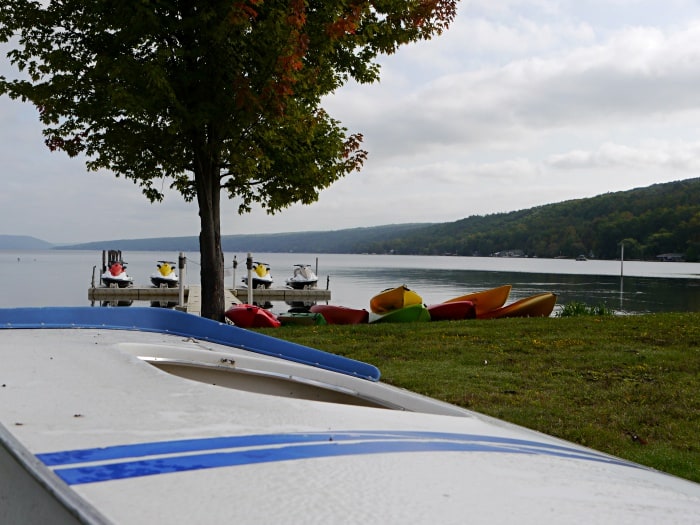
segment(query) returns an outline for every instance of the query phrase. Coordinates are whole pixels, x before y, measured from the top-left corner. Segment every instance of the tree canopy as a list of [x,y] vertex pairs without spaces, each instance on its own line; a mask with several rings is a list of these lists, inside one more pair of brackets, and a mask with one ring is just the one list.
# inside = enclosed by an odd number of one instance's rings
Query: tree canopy
[[237,199],[240,214],[258,205],[272,214],[296,202],[307,204],[317,201],[320,191],[363,165],[367,152],[361,148],[362,134],[351,134],[320,107],[322,98],[352,79],[363,84],[379,80],[378,56],[395,52],[400,45],[431,37],[444,31],[456,15],[456,0],[213,0],[201,1],[167,0],[112,2],[101,0],[0,0],[0,42],[10,42],[9,59],[21,73],[15,78],[0,77],[0,92],[36,105],[48,148],[86,157],[88,170],[106,169],[137,183],[151,202],[162,200],[164,181],[188,200],[196,200],[199,206],[202,298],[202,315],[223,318],[223,258],[220,239],[220,192]]

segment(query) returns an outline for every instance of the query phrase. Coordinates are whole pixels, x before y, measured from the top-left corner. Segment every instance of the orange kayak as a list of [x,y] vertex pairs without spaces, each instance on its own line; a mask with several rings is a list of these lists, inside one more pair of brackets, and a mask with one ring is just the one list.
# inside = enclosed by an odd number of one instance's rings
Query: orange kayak
[[510,304],[494,310],[489,311],[477,316],[478,319],[493,319],[511,317],[548,317],[551,313],[556,303],[557,295],[549,292],[543,292],[514,302]]
[[487,312],[498,309],[504,305],[509,295],[512,285],[504,285],[502,286],[473,293],[453,298],[444,302],[447,303],[465,301],[470,301],[474,304],[476,311],[476,316],[479,317]]

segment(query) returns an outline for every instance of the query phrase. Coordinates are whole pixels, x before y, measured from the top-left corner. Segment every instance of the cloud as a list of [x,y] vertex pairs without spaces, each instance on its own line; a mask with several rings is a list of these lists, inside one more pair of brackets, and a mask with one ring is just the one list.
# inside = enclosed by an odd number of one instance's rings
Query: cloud
[[576,150],[565,153],[550,156],[546,162],[547,166],[557,170],[567,170],[624,168],[650,170],[672,171],[681,176],[694,175],[700,173],[700,142],[686,142],[672,143],[665,141],[647,141],[639,147],[606,142],[597,149],[592,151]]
[[562,129],[597,129],[611,122],[632,127],[662,117],[669,118],[700,105],[700,24],[693,24],[678,34],[669,36],[656,29],[625,28],[604,44],[570,50],[555,57],[522,59],[500,66],[445,75],[399,98],[369,105],[366,94],[358,99],[373,111],[360,111],[358,126],[364,129],[375,155],[394,158],[418,151],[458,145],[465,147],[501,147],[508,142],[517,150],[524,136],[537,136]]
[[[436,39],[407,46],[382,61],[381,81],[374,85],[348,85],[324,100],[324,107],[351,132],[363,132],[369,158],[362,172],[352,174],[321,193],[319,201],[310,206],[295,205],[272,217],[259,210],[238,217],[235,202],[222,202],[222,230],[223,234],[330,229],[407,222],[447,222],[471,215],[500,212],[697,176],[700,159],[700,142],[696,141],[700,102],[700,3],[693,0],[508,0],[463,0],[453,27]],[[149,204],[134,184],[106,173],[87,173],[82,161],[46,151],[34,108],[1,97],[0,102],[0,150],[4,158],[3,190],[0,194],[0,220],[23,229],[22,233],[58,241],[134,237],[196,235],[199,229],[196,207],[169,191],[163,204]],[[8,71],[6,63],[0,62],[0,71]]]

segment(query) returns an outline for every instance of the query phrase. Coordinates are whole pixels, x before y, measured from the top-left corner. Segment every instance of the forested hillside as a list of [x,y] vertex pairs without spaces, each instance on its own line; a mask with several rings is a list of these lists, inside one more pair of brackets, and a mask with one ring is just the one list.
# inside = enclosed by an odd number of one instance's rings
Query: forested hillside
[[625,258],[652,259],[662,253],[681,253],[687,261],[700,261],[700,178],[688,180],[656,185],[623,192],[610,193],[592,198],[574,200],[508,213],[469,217],[456,222],[429,226],[381,241],[363,243],[355,247],[355,251],[387,253],[426,254],[489,255],[499,252],[515,251],[527,256],[548,257],[585,255],[605,259],[619,258],[621,241],[625,242]]
[[[700,178],[692,179],[542,206],[513,212],[471,217],[450,223],[436,224],[404,224],[340,230],[251,235],[222,236],[223,249],[228,252],[372,253],[487,255],[506,252],[539,257],[575,257],[581,254],[602,259],[619,258],[621,241],[625,241],[625,258],[652,259],[662,253],[679,253],[688,261],[700,261]],[[194,251],[198,248],[198,237],[180,237],[102,241],[61,247],[65,249],[98,249]]]

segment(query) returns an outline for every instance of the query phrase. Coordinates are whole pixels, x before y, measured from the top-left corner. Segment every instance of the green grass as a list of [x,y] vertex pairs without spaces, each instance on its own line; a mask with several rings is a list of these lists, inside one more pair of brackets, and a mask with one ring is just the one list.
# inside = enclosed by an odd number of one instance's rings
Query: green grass
[[700,482],[700,313],[674,313],[637,316],[578,316],[558,318],[540,318],[343,326],[330,325],[309,327],[291,326],[260,331],[281,338],[374,364],[382,371],[382,381],[537,430],[683,477]]

